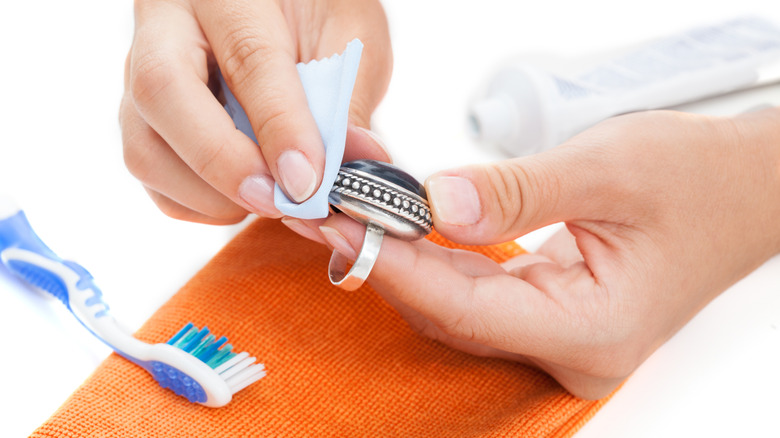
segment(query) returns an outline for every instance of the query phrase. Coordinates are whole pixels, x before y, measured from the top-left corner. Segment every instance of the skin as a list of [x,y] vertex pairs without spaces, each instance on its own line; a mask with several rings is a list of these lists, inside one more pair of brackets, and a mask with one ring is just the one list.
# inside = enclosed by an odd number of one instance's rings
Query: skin
[[[393,62],[386,19],[379,1],[363,0],[274,1],[268,0],[139,0],[135,1],[135,33],[125,68],[125,91],[119,111],[126,165],[165,214],[178,219],[215,224],[239,223],[249,212],[266,217],[281,217],[273,205],[272,186],[277,180],[291,199],[301,202],[309,198],[320,184],[324,165],[324,150],[296,71],[296,64],[341,53],[348,42],[357,37],[366,44],[351,103],[346,156],[351,159],[368,158],[390,161],[389,155],[369,130],[370,116],[387,89]],[[221,70],[226,82],[248,114],[260,147],[236,130],[214,92],[218,92],[216,71]],[[300,229],[316,230],[316,226],[291,221]]]
[[[595,400],[610,393],[651,354],[719,294],[780,250],[780,108],[734,118],[717,118],[670,112],[638,113],[607,120],[549,152],[483,166],[472,166],[436,173],[426,181],[437,231],[452,241],[469,244],[487,244],[510,240],[549,223],[565,222],[567,227],[544,244],[535,254],[522,255],[500,265],[476,254],[441,248],[425,240],[408,243],[387,237],[368,281],[417,331],[456,348],[479,355],[507,358],[542,368],[576,396]],[[329,218],[322,228],[332,247],[354,260],[365,228],[342,216]],[[474,186],[477,215],[453,214],[452,205],[465,209],[463,185],[455,177],[464,179]],[[462,223],[464,215],[474,223]]]
[[[599,398],[608,394],[711,300],[780,250],[780,108],[731,118],[718,118],[663,111],[631,114],[607,120],[548,152],[487,165],[458,168],[434,174],[426,182],[436,230],[450,240],[467,244],[489,244],[511,240],[548,224],[564,222],[566,227],[535,252],[498,264],[478,254],[442,248],[425,240],[406,242],[386,237],[368,283],[420,333],[472,354],[502,358],[540,367],[578,397]],[[360,158],[390,160],[379,139],[368,130],[370,116],[387,89],[392,65],[386,19],[378,2],[369,0],[291,1],[249,0],[136,0],[136,33],[126,64],[125,92],[120,111],[126,164],[163,212],[178,219],[216,224],[237,223],[249,213],[278,218],[268,187],[276,181],[296,200],[307,199],[306,184],[287,188],[280,163],[285,152],[299,152],[312,166],[317,186],[322,175],[322,147],[295,72],[295,63],[339,53],[356,35],[366,44],[352,101],[345,161]],[[327,244],[354,261],[366,228],[340,214],[317,222],[283,218],[286,225],[303,236]],[[261,147],[236,130],[219,102],[215,78],[217,66],[249,116]],[[300,173],[294,179],[305,182],[310,173]]]

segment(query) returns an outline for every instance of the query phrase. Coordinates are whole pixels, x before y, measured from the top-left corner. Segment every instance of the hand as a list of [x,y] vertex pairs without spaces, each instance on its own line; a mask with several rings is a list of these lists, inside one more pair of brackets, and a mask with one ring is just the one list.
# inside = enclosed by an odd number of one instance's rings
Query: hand
[[[310,197],[321,183],[324,161],[323,143],[312,117],[296,69],[296,62],[318,59],[342,52],[350,40],[360,37],[365,47],[351,103],[346,159],[369,158],[389,161],[389,156],[368,129],[371,114],[383,96],[389,83],[392,60],[387,25],[383,10],[377,0],[284,1],[253,0],[135,0],[136,27],[133,43],[126,61],[125,91],[120,110],[126,166],[141,182],[159,208],[173,218],[216,224],[236,223],[249,212],[268,217],[282,216],[273,204],[273,187],[276,180],[290,198],[300,203]],[[223,72],[226,82],[248,114],[260,147],[238,131],[218,100],[217,67]]]
[[[500,265],[473,253],[444,249],[424,240],[410,243],[386,237],[369,282],[416,330],[452,346],[476,354],[517,360],[544,369],[577,397],[598,398],[608,394],[713,298],[780,250],[780,109],[729,119],[668,112],[639,113],[610,119],[546,153],[485,166],[472,166],[435,174],[426,182],[437,231],[451,240],[467,244],[488,244],[510,240],[547,224],[565,222],[566,227],[533,254],[523,255]],[[352,259],[362,242],[363,227],[341,215],[328,219],[322,231],[332,246]]]

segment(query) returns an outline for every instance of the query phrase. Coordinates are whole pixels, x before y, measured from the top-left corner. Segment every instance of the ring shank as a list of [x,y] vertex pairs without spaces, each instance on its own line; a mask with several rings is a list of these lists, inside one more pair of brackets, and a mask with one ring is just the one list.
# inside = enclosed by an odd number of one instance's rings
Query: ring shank
[[347,258],[336,250],[333,251],[329,264],[329,276],[331,283],[345,290],[353,291],[359,288],[364,282],[370,273],[377,258],[380,251],[385,229],[370,222],[366,227],[366,231],[361,249],[354,263],[350,269],[346,272],[347,262]]

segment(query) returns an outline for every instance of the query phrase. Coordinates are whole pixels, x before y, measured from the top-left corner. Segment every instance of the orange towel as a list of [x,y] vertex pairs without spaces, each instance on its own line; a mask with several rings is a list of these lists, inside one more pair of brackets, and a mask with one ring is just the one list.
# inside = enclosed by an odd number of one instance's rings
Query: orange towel
[[[571,396],[545,373],[508,361],[473,357],[419,336],[366,285],[357,292],[345,292],[329,284],[326,269],[330,253],[326,248],[301,238],[276,221],[258,220],[236,237],[141,328],[135,336],[148,342],[163,342],[189,321],[227,336],[238,351],[248,351],[267,365],[268,376],[235,395],[226,407],[215,409],[193,404],[161,387],[143,370],[115,354],[110,356],[49,420],[34,432],[33,437],[263,437],[267,436],[298,437],[398,436],[409,437],[569,437],[585,423],[605,401],[586,401]],[[523,252],[515,243],[475,249],[499,261]],[[434,241],[452,246],[437,236]]]

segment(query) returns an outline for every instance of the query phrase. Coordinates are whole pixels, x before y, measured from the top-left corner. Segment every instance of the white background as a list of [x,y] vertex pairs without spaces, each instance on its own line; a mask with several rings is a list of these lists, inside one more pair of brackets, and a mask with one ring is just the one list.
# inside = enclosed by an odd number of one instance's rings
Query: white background
[[[66,2],[46,0],[35,2],[4,2],[0,9],[0,46],[3,59],[0,74],[0,191],[10,194],[23,206],[39,234],[59,255],[79,261],[94,274],[117,318],[134,331],[242,227],[209,227],[175,221],[160,214],[124,167],[116,112],[122,92],[123,63],[133,32],[132,2],[99,0]],[[612,50],[698,25],[752,13],[780,22],[780,5],[770,0],[716,2],[701,0],[657,0],[653,2],[552,0],[529,2],[502,0],[460,1],[387,0],[386,4],[394,40],[395,69],[390,91],[375,117],[375,128],[383,135],[397,163],[422,180],[433,171],[447,167],[496,159],[494,153],[480,149],[466,135],[465,108],[471,95],[498,62],[511,55],[525,53],[579,56]],[[646,362],[577,437],[601,437],[780,436],[775,418],[780,406],[780,261],[777,257],[718,298]],[[45,420],[110,352],[85,332],[57,302],[40,298],[0,269],[0,327],[4,340],[0,360],[0,436],[24,437]],[[760,103],[780,104],[778,85],[724,100],[691,106],[688,110],[733,114]],[[532,248],[539,243],[539,234],[520,240]]]

